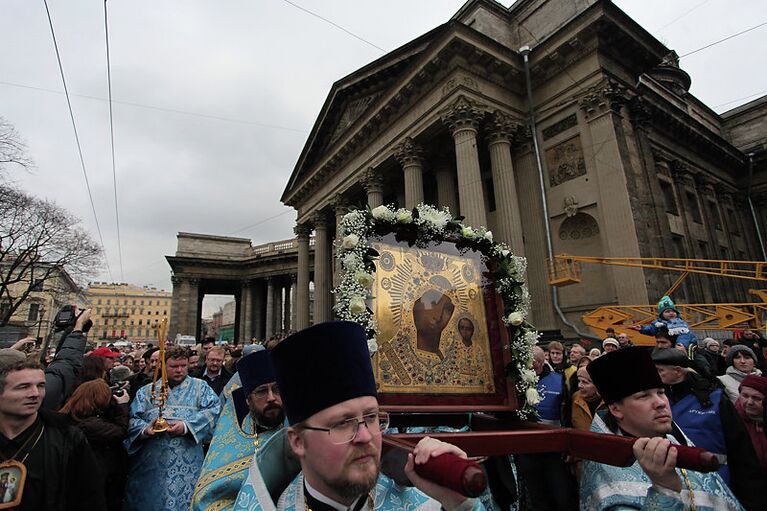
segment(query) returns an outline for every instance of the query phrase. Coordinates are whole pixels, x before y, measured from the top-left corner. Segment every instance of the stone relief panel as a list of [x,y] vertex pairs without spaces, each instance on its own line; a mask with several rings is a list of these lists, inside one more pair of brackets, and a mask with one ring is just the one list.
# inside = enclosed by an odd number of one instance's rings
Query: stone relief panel
[[368,107],[373,102],[381,95],[382,91],[375,92],[376,93],[363,97],[352,100],[346,107],[328,143],[328,146],[332,144],[345,132],[347,128],[357,120]]
[[550,186],[553,187],[575,178],[586,174],[586,169],[580,137],[581,136],[577,135],[550,148],[545,151],[545,158],[549,176]]
[[561,240],[583,240],[595,237],[599,234],[599,226],[597,222],[591,215],[584,213],[577,213],[576,215],[566,218],[560,226],[558,235]]

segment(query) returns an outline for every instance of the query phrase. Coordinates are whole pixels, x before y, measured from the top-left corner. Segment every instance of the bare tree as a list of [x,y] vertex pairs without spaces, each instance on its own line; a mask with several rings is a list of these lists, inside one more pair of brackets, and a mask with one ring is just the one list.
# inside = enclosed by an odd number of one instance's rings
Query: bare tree
[[30,196],[12,185],[0,182],[0,327],[5,326],[18,308],[36,290],[43,286],[45,282],[58,278],[64,269],[75,282],[82,285],[97,272],[101,263],[101,248],[79,225],[79,220],[55,203]]
[[33,161],[28,157],[26,145],[17,131],[14,126],[9,123],[0,115],[0,178],[9,164],[15,164],[27,169],[33,167]]

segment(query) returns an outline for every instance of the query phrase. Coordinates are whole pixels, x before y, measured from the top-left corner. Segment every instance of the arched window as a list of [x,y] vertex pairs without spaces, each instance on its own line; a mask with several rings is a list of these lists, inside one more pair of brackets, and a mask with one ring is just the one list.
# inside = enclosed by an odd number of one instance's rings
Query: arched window
[[588,214],[584,213],[577,213],[577,214],[564,220],[560,226],[559,231],[559,236],[560,240],[574,240],[574,241],[592,238],[599,234],[599,228],[598,224],[594,218]]

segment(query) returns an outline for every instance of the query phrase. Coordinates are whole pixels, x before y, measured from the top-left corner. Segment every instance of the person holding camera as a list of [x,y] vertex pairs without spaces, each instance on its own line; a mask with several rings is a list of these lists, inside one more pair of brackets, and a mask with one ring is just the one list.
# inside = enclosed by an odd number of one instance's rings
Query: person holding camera
[[104,476],[104,491],[108,511],[120,511],[127,475],[128,457],[122,443],[127,433],[129,421],[129,394],[122,388],[110,388],[105,381],[98,379],[83,383],[74,392],[60,412],[66,413],[85,435],[94,452],[97,464],[93,467]]

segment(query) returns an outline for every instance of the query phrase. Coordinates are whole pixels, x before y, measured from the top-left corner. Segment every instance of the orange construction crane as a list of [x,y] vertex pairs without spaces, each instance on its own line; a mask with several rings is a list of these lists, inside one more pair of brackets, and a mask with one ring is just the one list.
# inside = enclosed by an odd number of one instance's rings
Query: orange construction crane
[[[547,261],[550,284],[558,287],[581,282],[581,264],[600,264],[680,272],[679,277],[664,294],[670,296],[690,273],[744,279],[760,282],[767,282],[767,263],[760,261],[749,261],[661,258],[603,258],[561,254]],[[742,303],[696,304],[676,305],[692,329],[724,330],[753,329],[764,330],[767,324],[767,290],[753,289],[748,291],[759,298],[760,302]],[[649,323],[657,317],[656,305],[619,305],[601,307],[582,316],[583,322],[602,338],[606,337],[606,329],[612,327],[616,333],[637,334],[631,327]],[[649,337],[646,341],[640,340],[637,344],[653,344]]]

